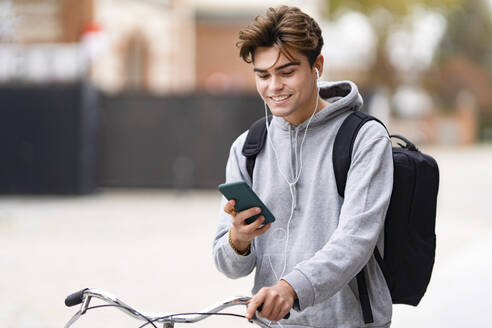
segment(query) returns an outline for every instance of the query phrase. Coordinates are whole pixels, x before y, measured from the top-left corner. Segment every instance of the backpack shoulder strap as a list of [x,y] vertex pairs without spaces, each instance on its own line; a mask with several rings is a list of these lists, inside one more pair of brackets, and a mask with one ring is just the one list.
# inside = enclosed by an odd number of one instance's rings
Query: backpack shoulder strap
[[338,192],[341,197],[344,197],[344,193],[345,189],[348,172],[350,167],[353,148],[353,146],[359,130],[368,121],[374,120],[385,126],[381,121],[374,117],[359,111],[355,111],[348,115],[345,119],[338,131],[334,142],[332,159],[337,187]]
[[[353,146],[359,130],[366,122],[375,120],[384,126],[384,124],[376,118],[362,112],[354,111],[346,117],[339,129],[335,138],[332,157],[333,164],[338,193],[343,198],[344,194],[348,172],[351,164],[351,158],[353,150]],[[365,267],[356,275],[360,302],[364,321],[367,324],[374,322],[367,286],[366,279]],[[380,255],[376,248],[377,255]]]
[[[267,135],[267,131],[265,121],[265,117],[262,117],[254,122],[250,127],[244,144],[243,146],[242,153],[246,158],[247,171],[251,179],[253,178],[253,172],[255,164],[256,156],[260,153],[263,148],[265,144]],[[268,124],[270,124],[272,117],[270,114],[268,117]]]

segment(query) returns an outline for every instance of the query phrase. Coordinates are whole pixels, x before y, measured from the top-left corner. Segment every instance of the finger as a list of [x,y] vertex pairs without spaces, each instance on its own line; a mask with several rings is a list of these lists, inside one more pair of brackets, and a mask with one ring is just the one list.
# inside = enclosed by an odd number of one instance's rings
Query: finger
[[264,222],[266,220],[264,216],[262,215],[260,215],[255,221],[248,225],[248,227],[251,227],[252,231],[257,230]]
[[255,207],[248,209],[238,213],[238,214],[236,217],[237,221],[238,220],[242,223],[247,219],[253,216],[258,215],[261,211],[262,210],[258,207]]
[[287,308],[289,307],[285,305],[280,305],[275,309],[277,310],[275,314],[273,315],[272,316],[272,320],[277,322],[283,319],[286,314],[287,314],[289,310]]
[[261,306],[261,311],[259,312],[260,316],[261,316],[268,319],[268,320],[272,320],[273,317],[272,314],[275,313],[275,304],[270,296],[266,296],[265,300]]
[[269,224],[265,224],[262,228],[257,229],[254,233],[254,237],[256,237],[263,234],[271,227],[271,223],[267,223]]
[[264,295],[262,291],[260,289],[260,292],[255,295],[248,304],[246,311],[246,317],[248,320],[252,319],[252,318],[256,312],[258,307],[264,302]]
[[255,220],[255,221],[245,227],[245,231],[248,233],[253,234],[258,230],[259,226],[260,226],[264,223],[265,219],[265,217],[261,215]]
[[224,208],[224,211],[230,215],[234,217],[236,216],[238,212],[236,211],[235,206],[235,200],[230,200],[226,205]]
[[229,200],[224,206],[224,210],[226,213],[230,213],[233,208],[234,208],[235,202],[234,200]]
[[279,305],[273,307],[271,313],[268,319],[276,322],[278,321],[283,317],[279,314],[281,314],[282,309]]
[[290,317],[290,313],[291,307],[289,305],[285,305],[285,306],[282,310],[280,314],[280,317],[276,320],[278,321],[284,319],[288,319]]

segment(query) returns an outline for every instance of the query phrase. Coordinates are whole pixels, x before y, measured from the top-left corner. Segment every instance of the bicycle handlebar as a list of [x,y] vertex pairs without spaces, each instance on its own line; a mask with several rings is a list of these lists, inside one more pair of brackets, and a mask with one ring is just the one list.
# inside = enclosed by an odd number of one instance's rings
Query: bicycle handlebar
[[[125,313],[139,320],[145,321],[149,323],[167,323],[167,327],[173,327],[174,323],[193,323],[204,319],[228,307],[239,305],[247,305],[252,297],[232,297],[216,303],[196,313],[181,314],[161,313],[148,313],[140,311],[132,307],[105,291],[97,289],[86,288],[68,296],[65,301],[66,306],[72,306],[82,304],[79,310],[69,321],[65,326],[65,328],[69,327],[82,315],[89,309],[89,304],[92,297],[97,298],[102,300],[111,305],[115,306]],[[263,328],[269,328],[270,326],[267,322],[259,318],[255,314],[250,321]],[[283,318],[287,319],[290,315],[290,312]]]

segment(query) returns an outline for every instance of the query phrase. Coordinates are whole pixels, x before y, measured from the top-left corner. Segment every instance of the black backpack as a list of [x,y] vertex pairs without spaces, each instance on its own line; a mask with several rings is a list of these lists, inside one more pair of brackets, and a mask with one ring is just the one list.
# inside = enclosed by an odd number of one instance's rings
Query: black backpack
[[[392,194],[385,221],[385,236],[384,258],[375,248],[374,255],[385,277],[394,304],[406,304],[416,306],[423,296],[429,283],[434,263],[436,243],[435,228],[436,206],[439,181],[439,170],[436,161],[431,157],[422,153],[407,139],[398,135],[390,135],[390,137],[400,139],[404,144],[399,143],[399,147],[393,147],[394,181]],[[383,125],[378,119],[359,111],[355,111],[348,115],[337,132],[333,148],[333,165],[339,195],[343,197],[350,163],[353,145],[359,130],[367,121],[375,120]],[[242,152],[247,159],[247,170],[252,179],[256,157],[265,145],[267,132],[264,117],[251,124]],[[372,323],[373,319],[364,270],[356,275],[362,311],[365,323]]]

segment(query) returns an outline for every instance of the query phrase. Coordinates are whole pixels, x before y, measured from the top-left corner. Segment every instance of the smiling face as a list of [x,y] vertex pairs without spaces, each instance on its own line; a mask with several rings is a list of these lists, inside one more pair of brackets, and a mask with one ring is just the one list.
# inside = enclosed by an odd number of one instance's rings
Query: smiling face
[[[316,77],[315,68],[319,69],[320,76],[322,72],[323,57],[319,55],[312,68],[310,65],[306,56],[294,49],[288,50],[294,60],[290,60],[285,56],[275,47],[257,47],[254,53],[254,69],[257,89],[260,95],[269,107],[273,115],[282,117],[292,124],[298,125],[308,118],[313,112],[315,108],[317,97]],[[326,103],[320,98],[317,110],[321,110]]]

